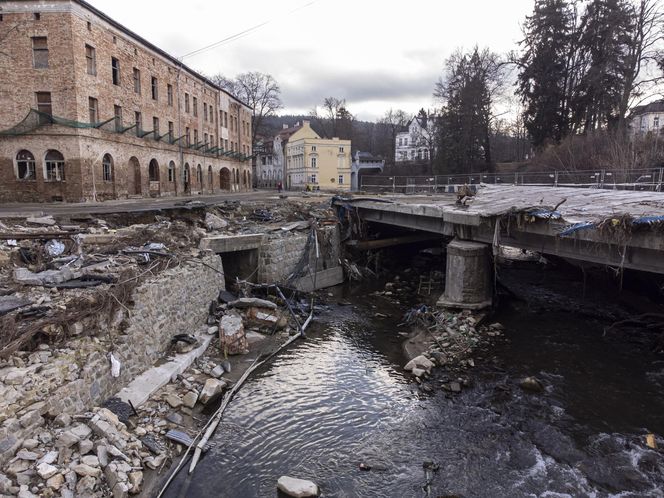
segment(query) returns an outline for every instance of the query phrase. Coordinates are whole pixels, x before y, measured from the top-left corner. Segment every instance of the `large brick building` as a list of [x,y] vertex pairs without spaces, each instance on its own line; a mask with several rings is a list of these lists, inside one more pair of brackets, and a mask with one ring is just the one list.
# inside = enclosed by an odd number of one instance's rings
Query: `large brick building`
[[99,200],[140,196],[163,196],[247,190],[251,185],[251,109],[215,84],[82,0],[24,0],[0,2],[0,201],[68,201]]

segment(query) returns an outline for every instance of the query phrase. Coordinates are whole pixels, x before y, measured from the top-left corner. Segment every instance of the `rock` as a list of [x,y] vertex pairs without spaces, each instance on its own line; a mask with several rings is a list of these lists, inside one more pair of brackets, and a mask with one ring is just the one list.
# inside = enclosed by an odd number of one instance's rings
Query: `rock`
[[57,439],[55,445],[59,448],[69,448],[79,442],[81,439],[69,431],[64,431]]
[[33,461],[35,461],[39,458],[38,454],[25,449],[21,449],[16,455],[17,458],[24,460]]
[[24,449],[31,450],[35,448],[39,445],[39,441],[35,439],[28,439],[24,440],[22,445]]
[[15,477],[17,474],[24,472],[30,468],[30,462],[26,460],[16,460],[11,463],[4,469],[8,475]]
[[93,432],[91,428],[84,424],[79,424],[68,430],[75,436],[80,440],[86,439]]
[[208,326],[207,333],[209,335],[214,335],[218,333],[219,329],[219,327],[217,326],[210,326],[209,328]]
[[39,460],[40,465],[42,463],[51,464],[58,460],[59,452],[57,451],[49,451],[41,458]]
[[205,224],[208,230],[220,230],[228,226],[228,222],[216,215],[208,212],[205,217]]
[[317,497],[319,494],[319,489],[317,485],[311,481],[289,477],[290,476],[283,476],[278,479],[277,489],[291,497],[298,498]]
[[252,331],[248,331],[250,332],[246,332],[246,336],[248,344],[251,345],[262,341],[266,339],[266,336],[258,332]]
[[194,408],[195,405],[198,400],[198,393],[194,391],[188,391],[183,398],[183,405],[189,408]]
[[130,487],[130,494],[136,494],[140,493],[143,480],[143,472],[137,471],[129,472],[128,476]]
[[35,224],[47,226],[52,226],[56,224],[55,220],[52,216],[48,215],[50,216],[34,217],[30,217],[26,219],[26,222],[31,224]]
[[212,397],[222,392],[227,386],[226,382],[212,378],[208,378],[200,394],[199,399],[202,404],[206,404]]
[[51,488],[57,491],[62,487],[65,481],[64,477],[63,475],[58,473],[53,476],[46,481],[46,486]]
[[86,496],[91,495],[94,491],[95,486],[96,488],[97,481],[95,477],[91,476],[85,476],[81,479],[80,479],[76,485],[76,496]]
[[39,476],[43,479],[48,479],[54,476],[58,472],[58,468],[50,464],[44,462],[37,465],[36,469]]
[[221,377],[225,372],[225,371],[222,365],[217,365],[210,373],[211,376],[217,378]]
[[538,393],[543,391],[544,387],[538,379],[534,377],[530,376],[525,378],[521,380],[519,384],[521,388],[527,391]]
[[221,351],[227,354],[246,354],[248,351],[248,345],[241,316],[236,311],[223,316],[220,322],[220,328],[219,332],[220,342]]
[[101,474],[101,469],[97,467],[93,467],[82,463],[71,467],[79,476],[86,477],[99,477]]
[[102,467],[106,467],[107,466],[109,462],[108,455],[108,451],[106,447],[102,445],[99,445],[96,450],[98,459]]
[[231,366],[230,361],[226,360],[223,360],[220,364],[228,374],[229,373],[231,372]]
[[419,378],[424,376],[427,373],[426,370],[422,369],[423,368],[414,367],[411,372],[413,375]]
[[0,494],[11,494],[11,489],[12,491],[13,485],[12,480],[10,479],[5,475],[0,473]]
[[414,358],[409,362],[408,362],[404,368],[407,371],[411,371],[416,368],[425,369],[423,370],[430,371],[435,365],[431,361],[423,355],[421,355]]
[[174,394],[168,394],[165,399],[166,402],[173,408],[179,408],[183,403],[182,404],[182,399],[178,396]]
[[56,416],[53,422],[56,426],[63,427],[68,427],[71,423],[71,416],[66,413],[60,413],[60,414]]
[[166,455],[164,454],[163,454],[151,457],[145,459],[145,463],[147,467],[154,470],[158,469],[164,462],[166,459]]
[[28,369],[24,369],[20,368],[12,367],[9,371],[3,374],[2,379],[3,382],[8,385],[22,385],[27,381],[26,377],[29,371]]
[[461,384],[458,382],[454,381],[449,383],[449,390],[455,393],[460,393],[462,390]]
[[99,467],[100,463],[98,457],[94,455],[86,455],[81,458],[81,463],[92,467]]
[[30,488],[26,485],[21,485],[20,488],[18,495],[17,494],[18,498],[38,498],[37,495],[33,494],[29,489]]
[[94,445],[90,439],[86,439],[79,442],[79,451],[81,455],[85,455],[89,453],[93,449]]
[[271,301],[266,300],[258,298],[241,298],[227,304],[231,307],[240,308],[249,308],[253,307],[258,308],[263,308],[275,310],[279,307]]
[[184,420],[183,416],[176,412],[171,412],[166,416],[166,420],[167,420],[172,423],[178,425],[182,425],[182,424]]
[[123,482],[119,482],[113,487],[112,492],[112,494],[113,498],[125,498],[128,496],[129,492],[129,487],[127,483]]

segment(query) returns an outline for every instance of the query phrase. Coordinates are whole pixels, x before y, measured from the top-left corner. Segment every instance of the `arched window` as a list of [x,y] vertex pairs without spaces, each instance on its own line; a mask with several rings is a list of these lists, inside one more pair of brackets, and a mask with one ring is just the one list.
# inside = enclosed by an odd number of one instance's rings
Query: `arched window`
[[213,170],[211,165],[209,165],[208,170],[208,185],[210,190],[213,190],[214,186],[213,183]]
[[49,150],[45,157],[45,177],[46,181],[64,181],[65,179],[64,157],[58,150]]
[[16,155],[17,169],[17,178],[20,180],[36,180],[36,176],[35,161],[34,157],[31,152],[26,150],[22,150]]
[[103,181],[108,182],[113,182],[113,160],[111,154],[104,154],[102,161],[102,175]]
[[199,186],[202,186],[203,182],[203,178],[202,167],[199,163],[197,166],[197,182]]
[[159,170],[159,165],[156,159],[152,159],[149,164],[149,181],[151,181],[158,182],[160,177]]
[[174,182],[175,180],[175,165],[174,161],[170,161],[168,167],[168,181],[170,182]]

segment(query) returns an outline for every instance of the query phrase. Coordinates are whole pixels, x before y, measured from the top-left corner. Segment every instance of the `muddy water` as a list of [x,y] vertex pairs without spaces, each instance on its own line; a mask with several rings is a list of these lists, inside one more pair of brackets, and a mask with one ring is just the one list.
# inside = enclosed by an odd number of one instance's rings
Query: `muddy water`
[[[200,461],[193,479],[178,478],[167,496],[248,498],[274,497],[277,478],[285,474],[315,480],[327,497],[520,496],[664,496],[664,456],[646,447],[643,436],[649,432],[664,434],[664,358],[649,352],[649,346],[631,336],[604,336],[602,319],[521,303],[507,306],[498,318],[508,327],[507,340],[495,346],[471,374],[472,385],[457,397],[448,397],[433,380],[434,394],[423,394],[404,373],[397,328],[399,310],[376,300],[374,306],[331,306],[323,312],[306,340],[297,343],[256,376],[238,394],[214,438],[215,447]],[[519,378],[534,374],[546,385],[544,394],[525,394],[517,385]],[[423,464],[433,460],[439,467],[428,484]],[[360,291],[351,300],[358,303],[366,295]],[[360,462],[372,467],[370,471],[359,470]],[[374,317],[376,310],[392,316]]]

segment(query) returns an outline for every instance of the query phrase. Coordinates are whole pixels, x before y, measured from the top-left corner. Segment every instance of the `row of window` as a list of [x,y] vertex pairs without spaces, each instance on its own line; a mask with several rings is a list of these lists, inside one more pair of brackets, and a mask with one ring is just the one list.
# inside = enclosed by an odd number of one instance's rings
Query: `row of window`
[[[33,67],[37,69],[49,68],[49,54],[47,37],[32,37],[33,57]],[[95,47],[85,44],[86,69],[88,74],[97,76],[97,59]],[[121,86],[121,65],[119,59],[111,56],[111,70],[112,84]],[[185,92],[184,99],[185,112],[190,113],[193,109],[193,116],[198,118],[198,97],[191,97],[192,108],[190,105],[190,95]],[[213,104],[203,102],[203,118],[205,122],[215,123],[216,114]],[[141,81],[141,72],[137,67],[132,68],[134,93],[141,95],[142,91]],[[157,77],[150,76],[150,92],[152,100],[159,101],[159,82]],[[228,111],[219,110],[217,124],[228,129],[229,123]],[[168,106],[173,106],[174,98],[173,85],[167,84],[166,89]],[[242,133],[246,136],[250,136],[250,122],[242,120]],[[231,131],[238,131],[238,119],[235,115],[230,118]]]

